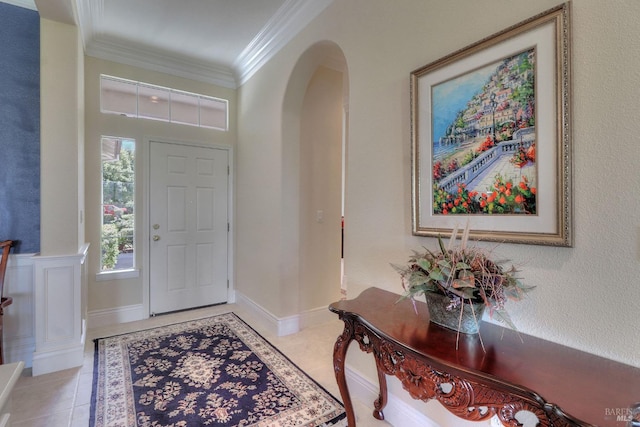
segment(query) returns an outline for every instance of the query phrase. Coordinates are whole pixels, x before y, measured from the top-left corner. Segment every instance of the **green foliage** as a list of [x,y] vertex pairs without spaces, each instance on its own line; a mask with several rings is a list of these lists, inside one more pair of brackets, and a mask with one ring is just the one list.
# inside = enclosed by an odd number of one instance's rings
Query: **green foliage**
[[102,163],[103,187],[103,204],[113,204],[119,207],[127,207],[129,213],[129,206],[133,207],[134,203],[134,178],[135,174],[134,165],[135,156],[132,150],[122,149],[118,158],[116,161],[106,161]]
[[484,303],[489,309],[492,316],[495,312],[500,319],[513,327],[505,308],[507,299],[520,300],[530,288],[524,285],[517,276],[518,270],[513,266],[507,268],[503,267],[504,261],[495,261],[490,258],[490,254],[480,248],[467,246],[467,241],[469,232],[468,227],[464,232],[460,246],[453,246],[458,230],[453,230],[451,243],[446,248],[442,238],[438,237],[439,252],[433,252],[427,249],[423,252],[414,251],[406,265],[392,265],[401,276],[404,290],[402,298],[414,299],[428,292],[438,293],[449,297],[448,310],[470,303]]
[[102,161],[103,193],[103,205],[114,205],[111,209],[115,213],[111,215],[103,212],[101,263],[103,270],[112,270],[116,264],[120,253],[133,251],[134,219],[134,206],[135,154],[134,150],[122,147],[116,160]]
[[119,254],[123,252],[130,252],[133,248],[133,235],[134,231],[133,224],[133,215],[122,215],[122,217],[115,218],[109,223],[105,223],[102,228],[102,237],[101,260],[102,270],[112,270],[115,266],[117,262]]
[[118,230],[118,248],[120,252],[130,252],[133,248],[134,222],[134,216],[130,214],[125,214],[116,222],[116,226]]
[[101,253],[101,262],[102,270],[112,270],[116,265],[119,253],[118,246],[118,232],[117,227],[113,224],[104,224],[102,228],[102,236],[101,243],[102,241]]
[[526,105],[534,102],[535,96],[534,84],[533,75],[530,75],[527,79],[523,84],[515,89],[512,94],[511,98],[522,106]]
[[479,154],[474,152],[473,150],[469,150],[465,155],[461,161],[461,166],[467,165],[468,164],[472,162],[475,158],[479,156]]

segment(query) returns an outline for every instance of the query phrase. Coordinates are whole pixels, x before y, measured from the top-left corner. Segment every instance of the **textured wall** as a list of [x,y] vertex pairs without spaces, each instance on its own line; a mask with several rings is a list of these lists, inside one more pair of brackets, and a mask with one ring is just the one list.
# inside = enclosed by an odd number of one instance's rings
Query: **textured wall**
[[[409,74],[415,69],[558,4],[557,0],[525,1],[488,0],[484,1],[405,0],[396,3],[383,0],[335,0],[328,8],[240,89],[237,196],[237,246],[238,286],[254,297],[264,295],[257,303],[270,303],[280,284],[277,278],[278,269],[289,260],[280,257],[279,239],[271,231],[279,229],[286,235],[285,223],[270,223],[261,228],[251,207],[260,206],[260,218],[277,218],[282,196],[278,184],[294,177],[279,177],[280,133],[273,124],[282,122],[279,100],[296,61],[312,44],[326,40],[334,41],[344,52],[349,74],[349,140],[347,150],[347,181],[345,219],[345,270],[350,298],[371,285],[401,293],[400,279],[388,263],[402,263],[415,248],[436,246],[434,239],[411,236],[411,175]],[[536,287],[524,303],[508,305],[513,318],[520,331],[640,367],[640,341],[638,335],[640,304],[640,229],[638,218],[640,200],[637,196],[640,122],[636,118],[640,98],[638,88],[640,59],[638,55],[640,4],[637,0],[610,2],[579,0],[571,2],[572,39],[571,48],[572,71],[573,191],[574,248],[507,244],[482,244],[521,267],[526,282]],[[260,269],[240,268],[254,264],[253,248],[260,248]],[[354,358],[352,363],[361,371],[367,362]]]
[[37,12],[0,2],[0,240],[10,239],[19,241],[13,252],[25,253],[38,252],[40,248],[40,54],[40,40],[39,17]]

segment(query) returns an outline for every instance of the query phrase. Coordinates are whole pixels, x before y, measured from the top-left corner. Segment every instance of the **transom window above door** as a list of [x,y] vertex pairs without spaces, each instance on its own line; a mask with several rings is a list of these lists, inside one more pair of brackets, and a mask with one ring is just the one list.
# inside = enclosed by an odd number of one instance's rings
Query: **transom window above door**
[[213,97],[120,78],[106,75],[100,75],[100,100],[102,113],[123,115],[130,117],[155,120],[227,131],[228,127],[228,100]]

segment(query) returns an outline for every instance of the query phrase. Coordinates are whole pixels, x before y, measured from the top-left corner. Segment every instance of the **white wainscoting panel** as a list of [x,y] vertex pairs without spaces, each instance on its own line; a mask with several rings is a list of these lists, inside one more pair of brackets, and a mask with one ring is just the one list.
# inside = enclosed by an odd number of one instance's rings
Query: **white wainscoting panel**
[[13,303],[5,309],[3,323],[4,356],[7,363],[23,361],[26,367],[32,367],[32,355],[35,348],[34,307],[34,279],[32,254],[13,254],[9,256],[5,281],[5,287],[4,294],[13,298]]
[[87,282],[85,261],[88,248],[88,243],[77,254],[66,256],[33,256],[35,279],[35,350],[33,354],[32,371],[34,376],[82,365],[86,332],[86,302]]

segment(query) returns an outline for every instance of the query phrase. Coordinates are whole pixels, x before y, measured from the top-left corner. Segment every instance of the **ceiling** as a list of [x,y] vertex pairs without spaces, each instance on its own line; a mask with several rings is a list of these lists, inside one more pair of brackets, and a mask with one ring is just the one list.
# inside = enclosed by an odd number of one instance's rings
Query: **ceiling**
[[87,55],[228,87],[235,88],[241,85],[282,47],[330,4],[333,0],[0,0],[21,6],[36,9],[43,18],[78,25]]

